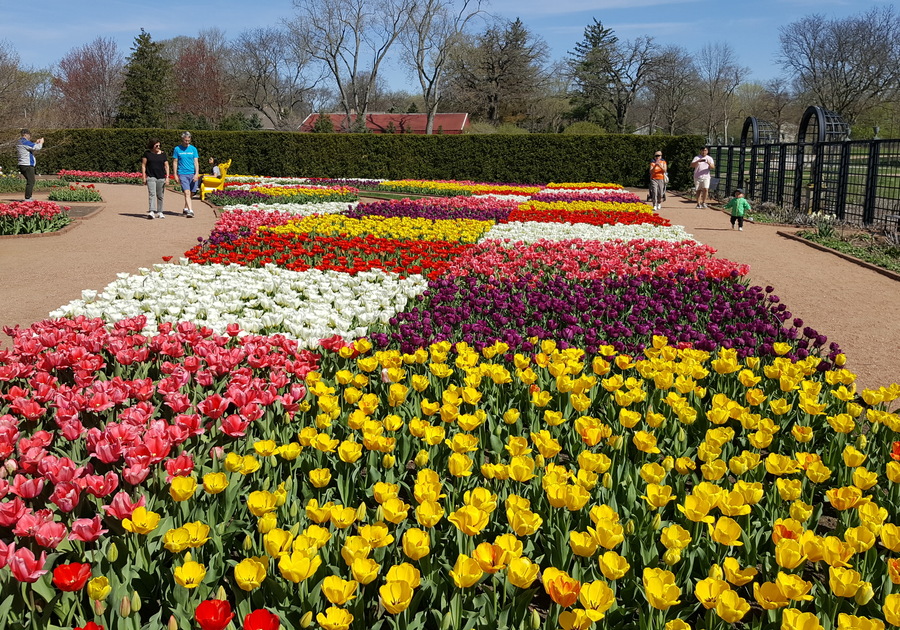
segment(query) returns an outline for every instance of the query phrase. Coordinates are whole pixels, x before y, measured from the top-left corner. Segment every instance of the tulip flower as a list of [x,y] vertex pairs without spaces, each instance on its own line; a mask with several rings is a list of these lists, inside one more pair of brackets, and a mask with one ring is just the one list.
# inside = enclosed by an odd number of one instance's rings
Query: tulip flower
[[339,606],[343,605],[348,601],[355,598],[355,593],[357,586],[357,582],[344,580],[338,576],[331,575],[324,578],[321,585],[322,594],[333,604]]
[[234,568],[234,577],[237,584],[242,590],[251,591],[259,587],[266,576],[266,569],[264,563],[254,558],[247,558],[238,563]]
[[298,583],[307,579],[313,575],[321,565],[322,561],[321,557],[317,554],[310,557],[308,554],[301,551],[295,551],[291,554],[282,554],[279,558],[278,563],[278,567],[282,577],[294,583]]
[[219,494],[227,488],[228,484],[227,476],[223,473],[209,473],[203,476],[203,486],[205,491],[210,494]]
[[243,625],[243,630],[279,630],[280,626],[280,621],[279,616],[265,609],[257,609],[245,615]]
[[180,566],[175,568],[174,572],[174,576],[176,583],[185,588],[190,589],[198,587],[203,580],[206,574],[206,570],[205,566],[194,561],[189,560]]
[[749,603],[738,595],[736,591],[727,590],[719,596],[715,609],[717,615],[728,623],[735,623],[741,620],[750,609]]
[[810,612],[803,612],[797,609],[791,608],[786,608],[782,614],[782,630],[824,630],[821,624],[815,614]]
[[524,589],[529,589],[539,574],[539,566],[526,557],[522,556],[514,559],[508,564],[506,576],[508,581],[513,585],[519,588]]
[[91,600],[96,601],[103,601],[107,598],[111,591],[111,587],[108,579],[104,576],[100,576],[92,579],[87,583],[87,591]]
[[421,584],[421,572],[415,567],[408,563],[391,566],[385,577],[385,582],[392,582],[399,581],[406,582],[413,589],[418,588]]
[[160,519],[160,515],[154,512],[147,510],[145,507],[141,506],[135,509],[130,518],[124,518],[122,521],[123,528],[130,532],[146,535],[152,531],[158,526]]
[[568,607],[572,605],[578,598],[581,587],[581,583],[568,575],[566,572],[559,570],[553,567],[546,568],[542,575],[542,579],[545,590],[552,600],[561,606]]
[[597,580],[592,582],[582,584],[579,594],[579,601],[584,608],[603,614],[615,603],[615,596],[612,590],[606,583],[601,580]]
[[477,561],[464,554],[459,554],[453,568],[449,573],[457,588],[468,588],[474,585],[480,580],[483,575],[483,571]]
[[354,580],[364,585],[369,584],[377,578],[381,567],[376,561],[370,558],[363,558],[359,557],[352,560],[350,567]]
[[900,594],[892,594],[886,596],[882,609],[886,621],[893,626],[900,627]]
[[318,613],[316,620],[319,625],[325,630],[348,630],[355,617],[348,610],[333,606],[329,606],[324,613]]
[[198,486],[196,479],[192,477],[182,476],[173,478],[169,490],[170,495],[174,501],[178,502],[185,501],[191,498],[195,492]]
[[194,617],[202,630],[224,630],[235,616],[229,603],[224,600],[206,600],[198,604],[195,610]]
[[711,609],[717,606],[720,596],[726,591],[730,590],[728,583],[720,579],[708,577],[697,582],[694,589],[695,596],[705,609]]
[[401,613],[406,610],[411,602],[414,592],[412,587],[406,581],[392,581],[382,585],[379,589],[379,599],[381,604],[389,614],[395,615]]
[[666,610],[676,604],[680,603],[681,590],[675,583],[675,578],[674,574],[667,570],[659,569],[645,568],[643,572],[643,583],[645,596],[649,604],[654,608],[661,610]]
[[8,565],[15,579],[21,582],[34,583],[49,571],[43,568],[46,562],[46,552],[41,552],[40,556],[36,557],[30,549],[23,548],[12,550],[11,544],[8,559]]
[[57,566],[53,572],[53,584],[62,591],[74,591],[81,590],[85,585],[91,576],[91,565],[84,563],[71,563]]

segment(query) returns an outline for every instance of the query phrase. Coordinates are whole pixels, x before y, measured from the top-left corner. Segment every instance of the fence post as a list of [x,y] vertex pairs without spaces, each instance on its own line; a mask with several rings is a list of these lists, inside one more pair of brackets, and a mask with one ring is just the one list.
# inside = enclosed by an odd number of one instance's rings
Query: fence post
[[878,140],[873,140],[869,146],[868,167],[866,177],[866,185],[863,206],[863,223],[870,226],[874,221],[875,207],[879,173],[880,167],[879,163],[881,146],[882,142]]
[[851,142],[843,142],[841,146],[841,153],[840,157],[837,181],[837,187],[835,193],[835,213],[838,219],[842,221],[845,219],[847,195],[850,171]]

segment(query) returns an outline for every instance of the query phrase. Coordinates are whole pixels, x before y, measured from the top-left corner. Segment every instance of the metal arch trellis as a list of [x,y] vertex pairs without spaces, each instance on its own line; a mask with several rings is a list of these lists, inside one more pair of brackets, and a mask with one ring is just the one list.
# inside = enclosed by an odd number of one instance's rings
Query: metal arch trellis
[[[773,146],[780,141],[780,131],[778,125],[752,116],[745,119],[741,135],[737,186],[744,188],[749,197],[756,197],[760,190],[768,192],[773,180],[769,177],[770,169],[765,167],[758,169],[759,160],[762,155],[763,164],[768,164],[779,156],[772,151]],[[730,190],[732,181],[730,176],[725,184]],[[761,178],[757,177],[760,172]]]
[[830,111],[818,106],[810,106],[804,113],[799,126],[795,168],[794,207],[801,208],[804,187],[807,191],[807,201],[811,208],[832,208],[839,219],[844,219],[844,206],[846,178],[839,176],[845,169],[849,156],[845,155],[844,144],[850,137],[850,125],[844,121],[838,113]]

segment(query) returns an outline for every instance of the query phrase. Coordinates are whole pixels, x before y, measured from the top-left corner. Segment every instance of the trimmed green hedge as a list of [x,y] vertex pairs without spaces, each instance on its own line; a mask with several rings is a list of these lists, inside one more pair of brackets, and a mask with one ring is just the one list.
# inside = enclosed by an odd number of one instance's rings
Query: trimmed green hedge
[[[648,166],[654,151],[661,148],[670,165],[671,188],[689,188],[691,180],[690,161],[704,141],[698,136],[579,135],[548,134],[512,135],[437,135],[319,134],[253,131],[249,132],[195,131],[192,138],[201,155],[201,168],[205,171],[208,156],[233,160],[230,173],[281,176],[380,178],[465,179],[487,182],[533,183],[594,181],[619,183],[632,187],[646,187]],[[46,138],[45,148],[37,155],[38,173],[51,174],[63,169],[110,171],[137,171],[149,137],[159,137],[167,154],[180,140],[180,131],[143,129],[72,129],[38,132]],[[10,172],[15,172],[15,152],[9,151],[0,156],[0,165]],[[12,139],[16,134],[7,132],[6,139]]]

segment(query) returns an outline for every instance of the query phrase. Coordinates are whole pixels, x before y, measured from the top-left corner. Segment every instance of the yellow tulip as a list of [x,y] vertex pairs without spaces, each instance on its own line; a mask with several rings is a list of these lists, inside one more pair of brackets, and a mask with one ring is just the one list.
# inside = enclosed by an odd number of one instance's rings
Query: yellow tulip
[[379,598],[382,605],[389,614],[397,615],[407,609],[413,596],[414,592],[408,583],[401,581],[395,581],[393,582],[388,582],[379,588]]
[[309,474],[310,483],[317,489],[326,487],[330,482],[332,477],[331,472],[328,468],[318,468],[310,471]]
[[365,585],[370,583],[376,579],[379,573],[381,567],[376,561],[370,558],[356,557],[350,565],[351,572],[354,580],[361,584]]
[[422,526],[428,528],[434,527],[444,516],[444,509],[437,501],[424,501],[415,510],[417,522]]
[[325,630],[348,630],[355,617],[347,610],[337,607],[332,606],[326,609],[325,613],[318,613],[316,620],[319,625]]
[[163,543],[166,549],[173,553],[180,553],[189,547],[190,538],[186,529],[182,528],[175,528],[167,531],[163,537]]
[[524,589],[529,589],[537,577],[539,572],[539,566],[526,557],[516,557],[507,565],[507,580],[513,585],[519,588]]
[[182,565],[174,569],[174,576],[176,583],[185,588],[190,589],[198,587],[206,575],[206,569],[203,565],[194,561],[187,561]]
[[255,558],[248,558],[243,560],[235,566],[234,571],[235,580],[241,589],[247,591],[251,591],[259,587],[267,575],[265,565]]
[[121,521],[124,529],[130,532],[146,535],[152,531],[158,526],[160,519],[160,514],[148,510],[142,506],[135,509],[132,514],[131,518],[126,518]]
[[227,477],[224,473],[209,473],[203,476],[203,486],[205,491],[210,494],[218,494],[225,490],[229,484]]
[[662,529],[660,541],[666,549],[685,549],[690,543],[692,538],[689,532],[679,525],[675,524]]
[[646,490],[646,495],[640,496],[654,509],[658,509],[664,507],[671,501],[675,501],[677,497],[672,494],[672,487],[668,485],[661,486],[652,483],[647,485]]
[[247,505],[250,512],[255,516],[260,517],[267,513],[275,511],[277,498],[275,495],[267,491],[255,491],[250,493],[247,500]]
[[811,601],[813,598],[809,593],[812,588],[812,583],[803,580],[800,576],[778,572],[776,579],[776,584],[782,595],[788,599],[795,601]]
[[553,601],[563,607],[568,607],[575,603],[579,596],[581,585],[579,581],[571,577],[564,571],[559,570],[554,567],[549,567],[543,571],[542,580],[545,591]]
[[782,630],[824,630],[821,624],[815,614],[810,612],[803,612],[797,609],[791,608],[786,608],[782,614]]
[[835,596],[848,598],[855,597],[862,583],[860,574],[855,570],[836,567],[829,567],[829,584],[831,591]]
[[651,607],[661,610],[666,610],[672,606],[680,603],[681,590],[675,582],[675,577],[673,573],[664,569],[644,568],[642,579],[646,598]]
[[[487,513],[473,506],[464,506],[449,515],[448,520],[466,535],[473,536],[478,535],[488,524],[490,515]],[[520,535],[518,531],[516,533]]]
[[602,574],[609,580],[613,581],[619,579],[628,573],[631,567],[625,558],[614,551],[608,551],[599,557],[599,564]]
[[289,552],[294,538],[291,532],[277,528],[273,528],[266,533],[263,538],[264,547],[267,554],[273,558],[277,558],[284,554]]
[[694,590],[694,594],[697,599],[705,609],[710,609],[715,608],[721,595],[726,591],[730,590],[729,584],[723,580],[710,577],[697,581]]
[[291,554],[284,554],[279,557],[278,563],[278,567],[282,577],[294,583],[298,583],[307,579],[313,575],[318,569],[322,562],[321,557],[317,554],[311,556],[307,553],[300,551],[295,551]]
[[843,613],[839,613],[837,630],[884,630],[884,623],[880,620],[860,616],[850,615]]
[[712,539],[721,544],[728,546],[742,546],[743,542],[740,539],[743,533],[739,524],[729,517],[722,516],[716,521],[715,525],[709,524],[710,535]]
[[454,566],[450,573],[455,585],[459,588],[469,588],[479,581],[483,575],[483,571],[477,561],[464,554],[459,554]]
[[90,580],[87,585],[87,591],[90,599],[94,601],[104,601],[111,592],[111,587],[108,579],[104,576],[99,576]]
[[801,565],[807,558],[803,553],[799,541],[792,539],[785,538],[776,543],[775,556],[775,560],[779,567],[790,569],[794,569]]
[[402,564],[391,566],[385,577],[385,582],[404,582],[414,589],[419,587],[421,583],[421,573],[417,568],[409,563],[402,563]]
[[777,585],[772,582],[763,582],[762,584],[756,583],[753,584],[753,590],[756,601],[766,610],[773,610],[784,607],[789,605],[789,600]]
[[431,542],[429,533],[421,529],[415,528],[410,528],[404,534],[402,538],[402,547],[404,554],[412,560],[416,561],[429,554],[431,550],[430,546]]
[[900,594],[892,594],[886,596],[882,610],[885,616],[886,621],[893,626],[900,627]]
[[338,576],[334,575],[329,575],[322,580],[321,587],[322,594],[334,605],[341,606],[347,602],[355,598],[355,592],[357,588],[357,582],[353,580],[344,580]]
[[601,613],[605,613],[615,602],[615,596],[611,588],[603,580],[597,580],[589,583],[582,584],[579,594],[579,601],[583,607]]
[[724,570],[724,576],[727,581],[736,586],[742,586],[752,581],[758,573],[757,569],[752,567],[741,569],[739,563],[736,558],[728,557],[723,562],[722,567]]
[[717,615],[728,623],[734,624],[741,620],[750,609],[749,603],[741,597],[735,591],[727,590],[721,594],[715,607],[715,611]]
[[896,553],[900,551],[900,526],[891,523],[887,523],[881,528],[880,535],[881,542],[884,547]]
[[594,532],[590,531],[586,532],[581,532],[573,531],[569,533],[569,545],[575,555],[583,557],[591,557],[596,552],[598,545]]

